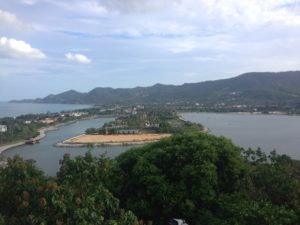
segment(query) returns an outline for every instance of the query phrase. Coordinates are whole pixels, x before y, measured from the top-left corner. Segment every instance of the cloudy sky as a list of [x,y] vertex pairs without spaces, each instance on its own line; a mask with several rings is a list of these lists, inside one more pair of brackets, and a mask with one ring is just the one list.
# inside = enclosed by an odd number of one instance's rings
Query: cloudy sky
[[148,86],[156,83],[177,84],[232,77],[245,72],[256,71],[283,71],[300,69],[300,0],[105,0],[0,0],[0,101],[38,97],[73,89],[84,92],[98,86],[123,87]]

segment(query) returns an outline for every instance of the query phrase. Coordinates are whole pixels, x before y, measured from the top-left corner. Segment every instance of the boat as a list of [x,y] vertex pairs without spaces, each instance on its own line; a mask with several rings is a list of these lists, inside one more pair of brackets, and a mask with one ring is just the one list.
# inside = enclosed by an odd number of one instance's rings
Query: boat
[[25,144],[34,144],[38,143],[38,140],[34,139],[35,138],[31,138],[27,140],[25,140]]

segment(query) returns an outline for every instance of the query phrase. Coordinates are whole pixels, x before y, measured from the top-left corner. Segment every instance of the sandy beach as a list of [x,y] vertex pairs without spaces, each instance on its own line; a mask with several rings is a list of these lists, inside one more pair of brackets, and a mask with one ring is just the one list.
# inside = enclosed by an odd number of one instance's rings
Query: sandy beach
[[57,144],[58,147],[69,147],[81,145],[93,144],[101,146],[102,145],[122,145],[138,143],[139,144],[151,142],[161,140],[159,139],[169,137],[172,135],[170,134],[133,134],[111,135],[86,135],[84,134],[79,136],[68,139],[62,142]]

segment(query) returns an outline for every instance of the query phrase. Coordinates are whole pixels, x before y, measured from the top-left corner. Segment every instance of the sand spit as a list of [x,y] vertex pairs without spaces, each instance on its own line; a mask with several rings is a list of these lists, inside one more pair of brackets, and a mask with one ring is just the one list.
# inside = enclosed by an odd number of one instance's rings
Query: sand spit
[[134,134],[106,135],[86,135],[84,134],[79,136],[68,139],[60,143],[56,144],[57,147],[85,147],[89,145],[98,146],[109,146],[128,145],[143,144],[151,142],[157,141],[163,138],[169,137],[172,135],[170,134]]

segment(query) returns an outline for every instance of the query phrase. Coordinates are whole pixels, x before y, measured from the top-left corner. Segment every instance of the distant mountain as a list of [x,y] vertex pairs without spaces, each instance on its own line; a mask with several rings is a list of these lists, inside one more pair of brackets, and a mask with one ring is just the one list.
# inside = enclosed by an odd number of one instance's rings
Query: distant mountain
[[112,89],[114,88],[104,88],[98,87],[86,93],[82,93],[72,90],[56,95],[50,95],[44,98],[32,100],[13,101],[17,102],[52,103],[87,104],[94,104],[145,103],[165,103],[170,102],[175,103],[196,102],[208,104],[222,103],[233,104],[300,104],[300,71],[293,71],[291,72],[283,72],[275,73],[265,72],[247,73],[233,78],[195,83],[187,83],[179,86],[158,84],[148,87],[122,88]]

